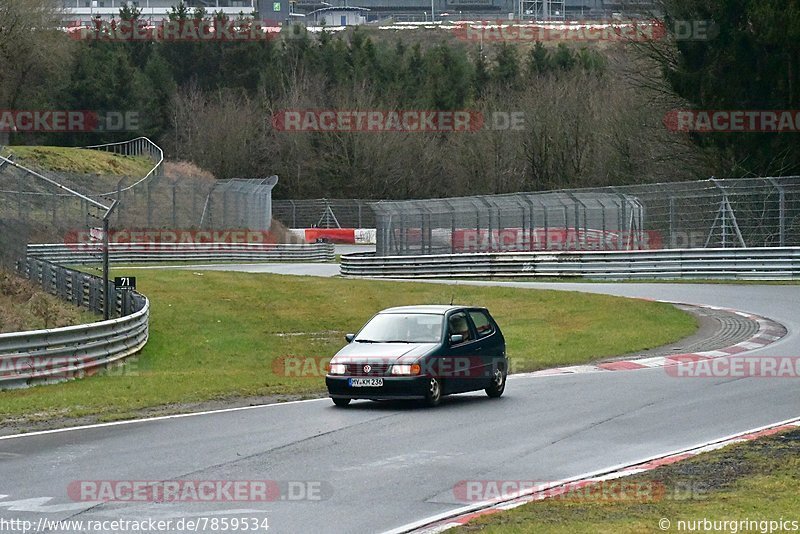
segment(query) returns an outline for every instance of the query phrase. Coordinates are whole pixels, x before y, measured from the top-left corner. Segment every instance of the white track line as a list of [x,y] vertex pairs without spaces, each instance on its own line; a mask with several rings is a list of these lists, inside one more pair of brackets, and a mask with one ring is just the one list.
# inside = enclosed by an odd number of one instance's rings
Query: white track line
[[[629,469],[629,468],[664,458],[692,452],[700,453],[711,449],[715,445],[723,445],[733,442],[743,436],[782,426],[800,426],[800,417],[798,417],[748,430],[688,447],[630,462],[594,471],[588,472],[552,483],[549,487],[555,487],[570,483],[593,478]],[[502,500],[493,499],[434,515],[384,532],[383,534],[403,534],[419,530],[448,519],[455,519],[460,516],[495,507],[548,488],[537,487],[530,490],[524,491]],[[443,525],[439,528],[429,530],[429,532],[441,532],[457,525]],[[632,475],[642,471],[632,471],[628,474]]]
[[280,402],[260,405],[239,407],[177,414],[170,415],[110,422],[38,431],[4,436],[0,436],[0,441],[21,438],[81,430],[118,426],[136,423],[143,423],[205,415],[240,411],[290,405],[295,404],[312,402],[316,402],[329,399],[326,397],[319,398]]

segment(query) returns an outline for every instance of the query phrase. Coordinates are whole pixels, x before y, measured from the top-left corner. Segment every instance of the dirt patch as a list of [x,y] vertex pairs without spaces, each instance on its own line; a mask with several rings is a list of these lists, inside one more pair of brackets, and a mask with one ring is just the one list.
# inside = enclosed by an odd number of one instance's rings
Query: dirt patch
[[77,325],[96,318],[88,312],[63,301],[43,291],[31,282],[14,274],[10,271],[0,270],[0,333],[14,332]]

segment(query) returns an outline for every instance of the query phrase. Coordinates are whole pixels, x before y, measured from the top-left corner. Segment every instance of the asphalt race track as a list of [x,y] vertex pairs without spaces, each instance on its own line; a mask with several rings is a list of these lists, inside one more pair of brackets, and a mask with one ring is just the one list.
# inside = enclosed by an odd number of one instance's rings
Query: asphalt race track
[[[795,378],[676,378],[659,369],[537,377],[514,377],[501,400],[489,400],[483,393],[449,397],[435,410],[410,405],[356,401],[347,409],[337,409],[326,399],[0,439],[0,506],[0,519],[112,519],[239,517],[268,517],[270,532],[381,532],[469,504],[454,497],[452,487],[463,480],[556,480],[665,453],[765,425],[800,416],[800,389]],[[161,480],[177,478],[204,480],[247,480],[310,481],[322,499],[296,501],[189,503],[78,503],[66,496],[70,482],[82,480]],[[535,284],[537,288],[572,290],[723,306],[759,314],[786,325],[788,336],[753,355],[800,356],[800,286],[624,284]],[[530,350],[537,350],[533,333]],[[522,287],[534,284],[507,283]]]

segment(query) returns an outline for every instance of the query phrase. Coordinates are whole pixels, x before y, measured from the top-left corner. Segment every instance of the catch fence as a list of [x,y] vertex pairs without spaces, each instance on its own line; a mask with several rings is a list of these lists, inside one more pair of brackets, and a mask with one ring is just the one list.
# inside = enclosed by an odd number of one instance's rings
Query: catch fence
[[779,247],[800,247],[800,176],[773,178],[713,179],[698,181],[513,194],[401,201],[383,201],[370,204],[375,212],[377,235],[377,254],[381,256],[483,252],[517,252],[551,250],[567,251]]

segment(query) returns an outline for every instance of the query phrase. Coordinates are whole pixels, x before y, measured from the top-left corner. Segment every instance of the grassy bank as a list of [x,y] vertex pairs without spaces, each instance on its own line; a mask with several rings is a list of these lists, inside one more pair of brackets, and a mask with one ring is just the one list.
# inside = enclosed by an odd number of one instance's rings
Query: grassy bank
[[[637,498],[592,498],[602,494],[597,488],[582,489],[571,497],[542,501],[478,519],[461,528],[450,531],[456,534],[480,531],[487,534],[593,533],[635,534],[654,532],[712,532],[713,528],[703,528],[704,519],[719,527],[727,520],[729,528],[716,528],[716,532],[773,532],[788,531],[769,527],[769,521],[797,520],[797,496],[800,491],[800,430],[732,446],[658,469],[652,472],[615,481],[622,488],[638,488],[642,491]],[[751,521],[745,529],[739,521]]]
[[123,371],[73,382],[0,393],[0,419],[46,420],[51,417],[95,415],[105,419],[123,418],[143,409],[179,403],[194,403],[231,397],[318,393],[324,390],[324,376],[288,377],[273,370],[273,360],[286,356],[321,357],[330,356],[344,344],[343,334],[355,331],[378,310],[391,306],[416,303],[462,303],[488,306],[503,329],[515,372],[584,362],[662,345],[692,334],[697,327],[693,318],[668,305],[596,295],[489,287],[445,286],[420,283],[401,283],[237,273],[154,270],[135,272],[140,290],[150,298],[152,307],[150,340],[139,358]]
[[97,150],[85,150],[73,148],[49,146],[10,146],[3,150],[2,155],[13,154],[17,162],[25,166],[32,166],[39,169],[76,174],[127,176],[143,177],[151,170],[152,164],[148,158],[142,157],[125,156]]

